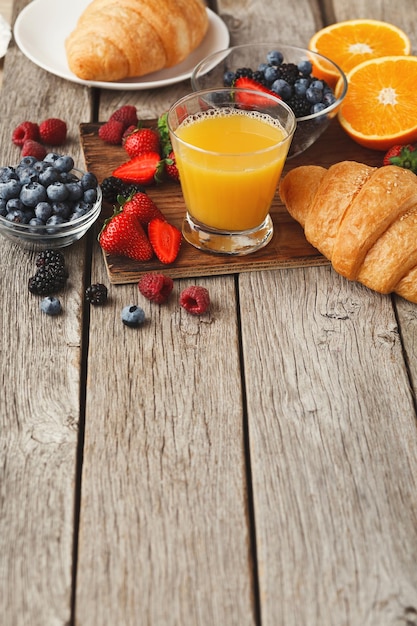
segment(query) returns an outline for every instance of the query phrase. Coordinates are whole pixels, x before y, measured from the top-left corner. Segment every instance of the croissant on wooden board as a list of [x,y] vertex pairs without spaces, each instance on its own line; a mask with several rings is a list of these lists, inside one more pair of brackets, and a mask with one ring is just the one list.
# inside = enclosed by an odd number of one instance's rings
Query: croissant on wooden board
[[307,240],[329,259],[335,271],[351,280],[355,280],[380,293],[395,293],[412,302],[417,302],[417,176],[409,170],[395,166],[372,167],[353,161],[343,161],[326,168],[312,165],[296,167],[282,178],[279,189],[281,198],[291,216],[302,225]]
[[81,79],[96,81],[115,81],[131,77],[139,77],[180,63],[201,43],[207,31],[209,23],[207,11],[201,0],[116,0],[93,0],[86,8],[79,18],[76,26],[65,41],[66,56],[70,70]]

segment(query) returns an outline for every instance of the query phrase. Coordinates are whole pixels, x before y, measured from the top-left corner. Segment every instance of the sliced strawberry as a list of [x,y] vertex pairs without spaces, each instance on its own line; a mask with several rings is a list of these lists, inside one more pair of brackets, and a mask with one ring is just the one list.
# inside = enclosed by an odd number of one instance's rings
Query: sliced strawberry
[[[278,95],[254,79],[242,76],[235,80],[234,87],[241,89],[251,90],[264,93],[275,96],[277,98],[282,99]],[[235,92],[235,100],[240,103],[246,105],[251,106],[255,105],[260,106],[268,105],[269,101],[261,96],[255,95],[250,95],[240,92]]]
[[136,215],[132,213],[125,212],[118,207],[115,211],[112,217],[106,220],[99,235],[99,243],[103,250],[109,254],[128,257],[140,261],[147,261],[151,259],[153,255],[153,249],[145,232]]
[[151,220],[148,226],[148,236],[153,249],[157,257],[162,263],[167,264],[173,263],[178,255],[182,239],[182,235],[180,230],[165,220],[158,218]]
[[165,165],[158,152],[148,152],[139,155],[120,165],[113,171],[112,175],[119,178],[125,182],[136,183],[144,185],[149,185],[157,182],[161,182]]

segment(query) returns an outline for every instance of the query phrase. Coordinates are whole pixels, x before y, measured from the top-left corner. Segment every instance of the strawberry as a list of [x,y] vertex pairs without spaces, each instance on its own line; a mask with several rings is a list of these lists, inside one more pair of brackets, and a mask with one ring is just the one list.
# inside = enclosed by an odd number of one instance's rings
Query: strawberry
[[173,150],[171,150],[171,151],[168,155],[165,160],[165,171],[169,178],[177,182],[179,181],[179,174],[176,162],[175,154]]
[[159,153],[160,149],[159,134],[151,128],[140,128],[135,130],[124,140],[124,148],[130,157],[131,158],[143,153],[150,152],[154,152]]
[[182,237],[181,231],[173,225],[163,219],[155,218],[148,224],[148,236],[153,249],[157,257],[162,263],[167,264],[173,263],[178,255],[181,243]]
[[66,122],[58,118],[48,118],[42,122],[39,126],[39,130],[40,140],[44,143],[48,144],[52,146],[57,146],[61,145],[65,142],[67,135],[67,127]]
[[138,129],[138,126],[136,125],[129,125],[124,131],[122,137],[122,144],[123,146],[128,136]]
[[143,226],[147,226],[151,220],[156,218],[165,219],[161,211],[153,201],[146,193],[139,192],[127,199],[123,206],[123,212],[130,212],[136,215]]
[[25,141],[30,139],[37,141],[39,140],[39,128],[38,124],[28,121],[24,121],[15,128],[12,133],[12,141],[16,146],[22,147]]
[[45,157],[47,153],[46,149],[42,144],[37,141],[31,139],[27,139],[24,143],[22,147],[21,155],[22,157],[27,156],[34,156],[37,160],[42,161]]
[[417,152],[414,145],[410,144],[405,144],[403,145],[395,145],[386,152],[383,159],[383,165],[395,165],[412,171],[417,174]]
[[160,304],[164,303],[168,300],[173,288],[173,280],[169,277],[160,273],[147,273],[141,277],[138,283],[138,289],[142,295],[151,301]]
[[[281,99],[278,95],[257,81],[251,78],[242,76],[235,80],[234,87],[241,89],[253,90],[264,93],[269,94]],[[269,104],[267,100],[261,96],[250,95],[236,92],[235,96],[235,100],[240,103],[246,105],[258,105]]]
[[153,249],[139,220],[135,214],[129,212],[125,212],[119,208],[115,209],[114,213],[109,219],[105,221],[102,229],[99,235],[99,243],[103,250],[109,254],[128,257],[140,261],[147,261],[151,259],[153,255]]
[[113,171],[112,175],[121,179],[125,182],[136,183],[144,185],[149,185],[157,182],[161,182],[165,164],[158,152],[148,152],[139,155],[120,165]]
[[135,106],[131,105],[124,105],[112,113],[109,119],[109,121],[117,120],[123,124],[124,130],[130,126],[137,126],[138,122],[137,110]]
[[188,312],[195,315],[199,315],[205,313],[208,309],[210,305],[210,299],[208,290],[202,286],[196,285],[185,288],[181,293],[179,300],[180,306],[184,308]]
[[123,122],[116,120],[109,120],[100,127],[98,133],[100,138],[105,142],[114,145],[121,145],[124,128]]

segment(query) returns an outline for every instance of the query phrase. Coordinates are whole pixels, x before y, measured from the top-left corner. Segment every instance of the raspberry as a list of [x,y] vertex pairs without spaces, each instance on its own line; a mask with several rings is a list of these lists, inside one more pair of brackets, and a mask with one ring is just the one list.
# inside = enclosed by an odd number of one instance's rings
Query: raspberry
[[132,105],[124,105],[118,109],[110,116],[109,121],[115,120],[123,123],[124,130],[131,126],[137,126],[138,122],[137,111],[136,107]]
[[188,312],[195,315],[203,314],[208,310],[210,303],[209,293],[207,289],[201,286],[190,286],[181,292],[179,301],[180,305]]
[[38,161],[42,161],[45,157],[47,153],[46,149],[42,144],[37,141],[29,139],[24,142],[21,153],[21,157],[27,156],[31,156],[35,157]]
[[166,302],[170,295],[173,288],[173,280],[169,277],[162,274],[154,273],[148,273],[141,277],[138,283],[138,288],[141,294],[149,300],[159,304]]
[[12,142],[19,147],[23,146],[24,142],[30,139],[35,140],[39,140],[39,128],[38,124],[29,121],[25,121],[20,124],[13,130],[12,137]]
[[124,126],[122,122],[117,120],[109,120],[100,127],[98,133],[100,138],[107,143],[114,145],[122,145],[122,138],[124,130]]
[[39,126],[39,132],[40,138],[42,142],[52,146],[56,146],[61,145],[65,142],[67,134],[67,127],[66,122],[58,118],[48,118],[42,122]]

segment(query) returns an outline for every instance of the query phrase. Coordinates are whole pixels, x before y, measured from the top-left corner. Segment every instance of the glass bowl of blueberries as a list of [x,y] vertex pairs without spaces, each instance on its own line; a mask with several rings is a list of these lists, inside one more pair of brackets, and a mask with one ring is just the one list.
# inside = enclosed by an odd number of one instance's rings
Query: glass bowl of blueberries
[[347,92],[347,80],[343,71],[328,58],[306,49],[288,45],[272,43],[263,44],[245,44],[219,51],[205,58],[194,68],[191,78],[191,83],[193,91],[222,86],[268,90],[282,98],[293,109],[297,122],[297,126],[287,158],[299,155],[315,142],[326,129],[331,121],[336,115],[339,107]]
[[0,167],[0,234],[12,241],[32,250],[63,248],[70,245],[82,237],[94,223],[100,214],[102,202],[102,192],[95,175],[75,168],[73,158],[69,155],[61,155],[51,151],[42,161],[30,156],[23,157],[17,165]]

